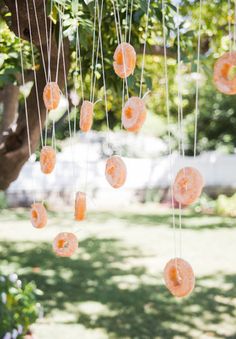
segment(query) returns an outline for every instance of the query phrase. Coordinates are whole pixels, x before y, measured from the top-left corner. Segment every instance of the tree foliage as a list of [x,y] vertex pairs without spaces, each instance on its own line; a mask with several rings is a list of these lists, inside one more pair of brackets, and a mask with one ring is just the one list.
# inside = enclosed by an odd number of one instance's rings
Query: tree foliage
[[[200,111],[198,129],[198,151],[220,147],[232,151],[236,144],[236,134],[234,130],[236,116],[235,105],[235,96],[229,97],[217,92],[212,82],[212,71],[215,60],[225,51],[229,49],[228,26],[229,20],[233,33],[234,17],[233,1],[229,12],[227,0],[215,0],[202,3],[201,54],[200,60],[201,66],[200,98],[199,103]],[[64,35],[69,39],[71,52],[71,64],[68,79],[69,90],[75,89],[81,98],[81,92],[80,77],[81,71],[76,61],[76,36],[78,27],[80,40],[82,69],[85,98],[89,98],[90,92],[93,37],[94,7],[94,1],[60,0],[54,0],[51,8],[49,0],[47,8],[55,29],[55,35],[59,30],[59,13],[62,18]],[[193,1],[181,0],[180,5],[180,15],[181,81],[183,85],[183,103],[185,139],[185,149],[191,155],[193,147],[193,135],[195,104],[195,80],[197,49],[197,33],[199,21],[199,1]],[[144,93],[148,88],[152,91],[148,100],[148,108],[159,117],[166,117],[163,57],[162,9],[160,1],[151,1],[151,6],[147,40],[147,53],[143,89]],[[123,81],[117,78],[113,70],[112,64],[114,51],[117,45],[117,36],[112,1],[104,1],[102,24],[102,33],[108,100],[109,120],[111,129],[120,126]],[[5,6],[1,6],[0,37],[0,88],[9,83],[19,83],[20,60],[19,55],[19,40],[10,30],[11,15]],[[169,89],[172,129],[172,136],[177,140],[178,134],[175,126],[178,116],[178,84],[176,59],[177,51],[177,10],[171,1],[166,1],[166,11],[165,15],[167,35]],[[132,21],[131,42],[138,53],[138,64],[133,76],[128,78],[128,82],[130,95],[138,95],[141,70],[142,49],[145,38],[145,32],[147,4],[146,0],[134,0]],[[101,53],[99,52],[98,63],[95,70],[96,78],[96,87],[95,98],[102,98],[104,93],[101,62]],[[103,129],[106,123],[104,101],[96,106],[94,129]],[[118,0],[122,35],[127,27],[126,16],[126,8],[127,0]],[[62,139],[68,135],[68,119],[66,114],[57,125],[57,137]],[[29,43],[24,42],[25,70],[32,70],[32,66]],[[96,25],[96,36],[95,51],[97,46],[98,28]],[[130,7],[128,13],[128,24],[130,19]],[[72,111],[71,118],[73,119],[75,112]],[[77,113],[77,129],[79,115]]]

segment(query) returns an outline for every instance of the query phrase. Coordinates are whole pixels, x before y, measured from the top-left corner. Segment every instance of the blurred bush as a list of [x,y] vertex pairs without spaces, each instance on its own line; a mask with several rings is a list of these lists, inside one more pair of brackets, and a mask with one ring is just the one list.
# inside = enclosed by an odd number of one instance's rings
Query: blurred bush
[[214,200],[205,193],[203,192],[198,201],[192,206],[190,208],[193,212],[200,213],[209,214],[213,214],[215,213],[215,209],[216,201]]
[[220,215],[225,216],[227,216],[236,217],[236,192],[233,196],[229,197],[226,196],[222,194],[223,195],[219,195],[216,201],[215,208],[215,212]]
[[198,202],[191,207],[191,211],[192,210],[197,213],[212,214],[216,214],[221,216],[236,217],[236,193],[230,197],[226,196],[227,195],[220,194],[215,200],[209,197],[207,194],[203,193]]
[[18,278],[17,274],[13,273],[8,276],[0,275],[0,320],[1,318],[0,326],[0,338],[7,339],[23,338],[25,334],[29,333],[29,329],[30,325],[34,323],[42,314],[42,309],[41,305],[37,301],[37,296],[42,294],[42,292],[36,288],[35,284],[31,282],[30,283],[22,284],[22,281]]

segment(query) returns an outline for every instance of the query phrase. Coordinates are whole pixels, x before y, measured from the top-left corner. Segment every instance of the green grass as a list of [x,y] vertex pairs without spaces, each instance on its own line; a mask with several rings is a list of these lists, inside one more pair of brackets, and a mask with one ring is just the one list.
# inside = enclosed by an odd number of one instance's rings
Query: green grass
[[[108,224],[111,230],[111,236],[96,235],[97,230],[85,237],[79,244],[80,250],[72,259],[64,258],[58,258],[53,254],[50,242],[17,241],[17,233],[15,238],[0,242],[0,253],[1,271],[6,272],[15,271],[20,275],[21,279],[27,281],[34,280],[38,286],[44,293],[41,299],[45,312],[45,317],[51,321],[61,313],[60,324],[67,326],[66,338],[73,339],[70,335],[70,325],[79,324],[88,330],[102,329],[104,334],[100,338],[135,338],[139,339],[160,338],[236,338],[235,320],[236,290],[236,274],[219,271],[198,277],[196,287],[190,298],[179,300],[172,298],[163,284],[161,272],[153,275],[145,264],[137,264],[136,261],[145,259],[149,254],[144,252],[140,246],[134,246],[129,244],[121,238],[112,235],[112,228],[114,223],[130,228],[135,232],[135,226],[143,228],[148,237],[149,227],[166,229],[168,233],[171,225],[171,216],[167,213],[149,213],[137,212],[131,212],[113,213],[109,212],[91,213],[89,224],[96,223],[100,225]],[[207,229],[213,240],[216,227],[230,231],[235,227],[234,219],[198,215],[192,214],[186,211],[183,220],[184,227],[194,234]],[[0,221],[10,222],[13,227],[19,222],[23,222],[28,219],[28,214],[23,210],[11,214],[3,212]],[[65,214],[56,215],[50,214],[54,224],[58,222]],[[212,254],[205,253],[205,260]],[[157,239],[150,239],[151,243]]]
[[[107,211],[91,212],[89,218],[90,222],[102,223],[114,220],[118,220],[124,223],[128,226],[138,225],[145,226],[157,226],[163,225],[172,228],[172,211],[170,210],[164,212],[156,211],[146,212],[141,209],[141,213],[128,211]],[[191,229],[195,230],[231,228],[236,228],[236,218],[218,216],[216,215],[204,215],[187,210],[182,211],[182,225],[183,229]],[[29,217],[29,211],[23,209],[12,210],[12,214],[9,210],[4,210],[0,211],[0,219],[2,222],[6,221],[26,221]],[[49,212],[49,218],[53,218],[55,221],[71,217],[68,213],[60,212]],[[178,210],[176,210],[176,223],[178,223]]]

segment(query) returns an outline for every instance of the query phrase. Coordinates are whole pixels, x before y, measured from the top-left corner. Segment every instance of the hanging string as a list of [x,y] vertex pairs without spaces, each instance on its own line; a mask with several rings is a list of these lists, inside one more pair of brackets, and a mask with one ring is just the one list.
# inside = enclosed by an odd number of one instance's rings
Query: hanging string
[[104,65],[103,46],[101,31],[101,28],[103,12],[103,0],[101,2],[101,6],[100,10],[99,7],[98,0],[94,0],[97,2],[97,7],[98,25],[98,30],[100,45],[101,57],[102,71],[104,90],[105,108],[106,117],[107,127],[107,144],[109,147],[109,139],[110,141],[109,135],[110,131],[109,120],[108,112],[107,97],[107,89],[106,84],[105,69]]
[[77,26],[78,41],[77,39],[78,43],[78,48],[79,60],[80,74],[81,90],[81,94],[83,101],[84,99],[84,92],[83,77],[83,71],[82,69],[81,54],[80,41],[79,30]]
[[[47,18],[47,14],[46,3],[45,5],[46,0],[43,1],[44,11],[44,15],[45,27],[46,37],[48,37],[48,25]],[[49,43],[47,38],[46,40],[47,46],[47,50],[49,49],[49,45],[48,45]]]
[[[116,28],[118,29],[117,35],[121,34],[120,35],[120,40],[121,44],[123,42],[122,37],[121,27],[121,23],[119,11],[119,7],[117,1],[116,2],[112,0],[113,4],[114,11],[116,11],[117,15],[117,24]],[[122,55],[124,64],[124,68],[125,78],[124,78],[126,86],[127,93],[127,97],[129,100],[129,91],[128,82],[126,74],[126,69],[125,56],[123,46],[122,48]]]
[[130,9],[131,7],[130,12],[130,16],[129,31],[129,36],[128,40],[129,44],[131,40],[132,22],[133,8],[133,0],[131,0],[131,4]]
[[[129,26],[128,23],[128,14],[129,0],[127,0],[126,3],[126,20],[124,37],[124,41],[127,42],[127,35]],[[125,98],[125,79],[123,79],[122,90],[122,110],[123,110]],[[121,129],[122,127],[122,122],[121,124]]]
[[[24,87],[25,85],[25,78],[24,71],[23,56],[22,45],[20,29],[19,16],[18,6],[18,2],[19,1],[15,0],[16,11],[17,27],[18,32],[18,36],[20,40],[20,53],[21,69],[22,81]],[[29,128],[28,109],[26,97],[24,92],[23,94],[24,98],[25,110],[25,115],[27,131],[28,149],[29,153],[29,157],[31,157],[32,153],[31,152],[31,148],[30,135]]]
[[[52,81],[51,80],[51,57],[52,41],[52,20],[51,18],[49,25],[49,33],[48,50],[48,82]],[[53,0],[50,0],[50,13],[52,13],[52,8]]]
[[119,45],[122,41],[121,30],[119,26],[118,17],[117,10],[115,4],[116,3],[112,0],[114,15],[115,23],[117,38],[117,42]]
[[60,59],[61,47],[62,33],[60,28],[62,24],[61,19],[61,17],[59,17],[59,28],[58,43],[58,47],[57,60],[56,69],[55,82],[58,83],[59,70],[60,64]]
[[[59,27],[58,44],[57,59],[56,63],[56,67],[55,82],[58,83],[59,72],[60,64],[60,58],[62,42],[62,31],[61,26],[62,28],[62,23],[61,16],[59,16]],[[52,146],[56,152],[57,149],[56,136],[56,129],[55,122],[55,118],[53,118],[52,125]],[[49,58],[51,59],[51,54],[49,54]],[[51,78],[50,80],[52,80]],[[47,127],[47,124],[46,125]]]
[[74,191],[74,195],[76,192],[76,180],[74,162],[74,156],[72,140],[72,131],[70,117],[69,97],[68,92],[68,87],[66,70],[65,55],[64,49],[63,34],[62,27],[62,23],[61,21],[60,27],[62,39],[61,41],[62,55],[63,73],[64,77],[65,89],[65,95],[67,102],[67,107],[68,125],[69,137],[70,141],[71,155],[72,169],[73,175]]
[[[45,60],[43,47],[42,42],[41,32],[40,30],[38,18],[36,5],[35,4],[35,0],[33,0],[33,4],[35,16],[36,24],[39,40],[40,49],[43,67],[44,68],[45,80],[47,83],[49,79],[49,74],[47,74],[46,64]],[[44,144],[47,145],[47,140],[48,122],[48,110],[46,110],[45,132],[44,139]],[[48,57],[48,64],[49,62],[50,55],[49,50],[49,43],[46,38],[46,50]],[[44,5],[44,16],[46,16],[45,10],[46,10]],[[52,7],[52,1],[51,3],[51,9]],[[50,40],[51,42],[51,37]],[[47,30],[46,31],[47,33]]]
[[173,231],[174,243],[174,257],[176,257],[177,250],[176,247],[176,232],[175,217],[174,204],[173,183],[173,174],[172,153],[171,140],[170,119],[170,111],[169,92],[168,71],[167,62],[166,31],[165,19],[166,7],[165,0],[162,0],[162,24],[163,34],[164,56],[164,69],[165,81],[166,103],[167,124],[168,134],[168,147],[170,162],[170,184],[171,196],[172,218]]
[[[76,69],[74,83],[74,89],[77,96],[77,88],[76,83],[78,79],[77,74],[78,76],[78,48],[79,38],[78,21],[78,16],[76,19],[76,26],[77,24],[76,33],[75,51],[76,63]],[[76,135],[76,129],[77,111],[77,102],[75,102],[74,105],[74,111],[75,109],[74,116],[74,139]],[[80,72],[81,72],[81,68],[80,67]],[[78,0],[77,0],[77,4],[78,4]],[[80,74],[81,77],[81,73]]]
[[[94,73],[93,86],[93,91],[92,102],[94,103],[95,92],[96,84],[96,73],[98,62],[99,52],[100,44],[99,37],[98,35],[97,45],[96,56]],[[97,6],[97,3],[96,4]]]
[[[19,13],[18,6],[18,2],[19,1],[15,0],[16,13],[17,27],[18,36],[20,40],[20,56],[21,68],[22,82],[24,88],[25,86],[25,82],[24,67],[23,56],[22,43],[20,29]],[[23,93],[25,110],[26,127],[27,131],[27,135],[28,151],[29,156],[30,160],[32,156],[31,145],[30,137],[29,120],[27,101],[26,98],[25,93]],[[35,185],[34,176],[32,175],[33,190],[35,191]],[[35,203],[35,196],[34,194],[33,202]]]
[[236,0],[234,0],[234,41],[233,48],[235,51],[236,47]]
[[[49,28],[49,41],[47,41],[47,46],[48,64],[48,77],[47,81],[50,82],[51,82],[51,58],[52,40],[52,19],[50,19]],[[48,124],[49,119],[47,113],[47,116],[45,124],[45,145],[47,144],[47,140]],[[52,8],[53,0],[50,0],[50,13],[52,13]],[[52,147],[53,145],[53,135],[52,137]],[[54,118],[53,120],[53,126],[55,123]],[[59,54],[60,52],[60,48],[58,53]],[[55,128],[55,127],[56,126],[52,127]]]
[[91,72],[91,76],[90,97],[90,103],[93,99],[94,101],[93,81],[94,71],[94,67],[95,51],[95,47],[96,29],[96,18],[97,16],[96,3],[95,1],[94,8],[94,15],[93,32],[93,38],[92,55],[92,59]]
[[40,108],[38,90],[38,84],[37,80],[36,67],[34,54],[34,50],[32,38],[32,29],[30,16],[29,9],[28,1],[26,1],[27,14],[29,25],[30,44],[31,48],[31,52],[33,69],[34,78],[36,97],[37,106],[39,125],[40,133],[41,147],[43,147],[43,138],[42,125]]
[[126,12],[125,19],[125,27],[124,40],[126,43],[127,39],[127,35],[129,26],[128,23],[128,14],[129,0],[126,0],[126,9],[125,14]]
[[229,50],[231,54],[232,51],[232,39],[231,24],[231,0],[228,0],[228,25],[229,41]]
[[[126,3],[126,23],[125,28],[124,41],[127,42],[127,34],[130,34],[129,29],[130,27],[128,21],[128,14],[129,4],[129,0],[127,0]],[[125,79],[123,79],[122,88],[122,112],[124,107],[125,101]],[[122,120],[120,123],[120,129],[122,130],[123,125],[122,124]]]
[[[38,18],[37,13],[37,9],[35,4],[35,0],[33,0],[33,4],[35,16],[36,24],[39,40],[40,50],[42,59],[43,69],[44,67],[45,79],[47,83],[47,75],[46,64],[44,56],[44,52],[43,50],[41,34],[39,26]],[[48,50],[47,51],[48,53]]]
[[[96,61],[95,58],[95,49],[96,33],[96,29],[97,9],[97,3],[95,0],[94,9],[94,14],[93,33],[93,38],[92,57],[92,63],[91,78],[90,97],[90,101],[95,105],[101,99],[97,100],[94,104],[95,91],[96,83],[96,68],[98,60],[99,46],[99,35],[98,38],[96,54]],[[88,178],[89,164],[89,159],[90,143],[89,141],[87,149],[86,161],[86,165],[85,188],[85,192],[87,193]],[[99,18],[98,16],[98,20],[99,22]],[[94,68],[95,66],[95,70]]]
[[180,19],[179,6],[179,2],[177,5],[177,21],[178,19],[177,28],[177,54],[178,74],[178,111],[179,131],[179,151],[181,155],[181,148],[182,150],[182,154],[183,158],[185,156],[184,145],[184,140],[183,121],[183,111],[182,92],[182,83],[181,64],[181,59],[180,40]]
[[142,93],[142,88],[144,72],[145,62],[146,49],[147,35],[148,31],[149,17],[150,1],[151,0],[148,0],[147,5],[147,12],[146,14],[147,18],[145,31],[145,35],[143,51],[142,60],[141,74],[140,85],[140,89],[139,96],[141,99]]
[[198,33],[197,52],[197,69],[196,88],[195,107],[195,117],[194,136],[194,158],[196,157],[197,145],[197,129],[198,125],[199,107],[199,86],[200,66],[200,56],[201,36],[201,31],[202,11],[202,0],[200,0],[199,7],[198,29]]
[[[177,4],[177,21],[178,19],[177,28],[177,52],[178,74],[178,114],[179,136],[179,152],[181,156],[181,150],[182,152],[183,159],[185,157],[184,142],[183,120],[183,111],[182,90],[182,84],[181,63],[181,59],[180,38],[180,18],[179,5],[179,1]],[[182,256],[182,207],[180,203],[179,204],[179,253],[180,259]]]

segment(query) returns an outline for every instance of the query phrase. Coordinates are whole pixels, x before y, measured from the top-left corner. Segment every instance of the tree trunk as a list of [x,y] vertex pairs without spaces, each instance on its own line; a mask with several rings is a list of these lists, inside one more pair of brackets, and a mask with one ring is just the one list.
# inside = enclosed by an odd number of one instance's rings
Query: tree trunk
[[[10,127],[5,125],[5,129],[0,140],[0,189],[4,190],[17,178],[22,167],[29,157],[29,146],[31,151],[34,152],[39,142],[40,136],[40,121],[43,127],[46,117],[46,110],[43,101],[43,90],[47,81],[43,66],[42,58],[44,57],[46,68],[48,70],[48,55],[47,42],[49,38],[46,33],[44,7],[43,0],[36,0],[37,15],[38,19],[40,35],[42,43],[43,57],[41,54],[40,67],[37,73],[37,86],[39,99],[40,113],[40,120],[38,114],[37,105],[36,88],[35,84],[26,100],[27,104],[30,144],[28,146],[28,141],[26,121],[26,112],[25,108],[19,110],[16,126],[14,130]],[[19,17],[20,27],[20,36],[26,40],[30,40],[30,34],[26,3],[28,1],[32,31],[32,39],[34,44],[38,47],[40,52],[40,42],[33,4],[32,0],[18,0]],[[55,82],[58,50],[55,34],[52,29],[52,43],[50,60],[51,80]],[[12,29],[17,36],[18,34],[15,1],[11,0],[4,0],[12,14]],[[63,89],[65,81],[64,77],[62,57],[61,53],[58,76],[58,83],[60,88]],[[67,74],[69,67],[69,44],[68,40],[64,40],[63,44],[64,46],[66,73]],[[49,33],[49,19],[47,19],[48,31]],[[4,105],[4,110],[7,108]]]
[[17,112],[18,108],[18,104],[19,88],[13,84],[9,84],[4,87],[0,94],[0,100],[3,104],[3,115],[1,124],[0,129],[0,142],[1,142],[3,135],[2,135],[5,130],[9,128],[10,125],[14,122]]

